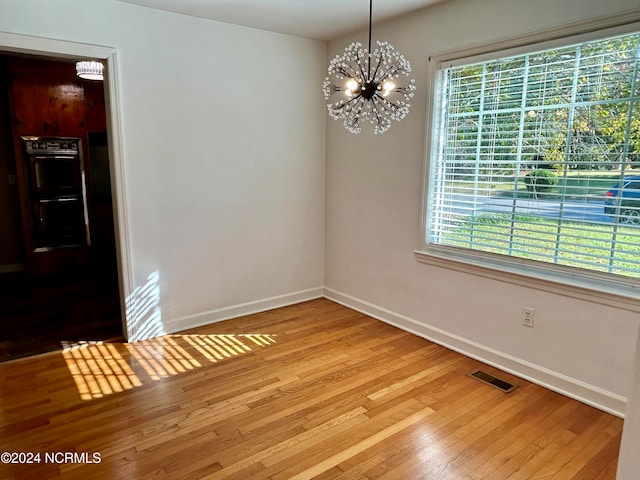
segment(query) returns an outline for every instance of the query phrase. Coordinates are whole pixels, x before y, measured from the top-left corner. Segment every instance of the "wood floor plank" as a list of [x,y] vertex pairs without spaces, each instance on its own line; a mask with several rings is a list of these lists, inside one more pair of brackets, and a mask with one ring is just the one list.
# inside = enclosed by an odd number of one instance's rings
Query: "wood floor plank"
[[[509,396],[484,412],[461,422],[462,416],[453,422],[454,428],[442,428],[433,432],[431,441],[422,448],[417,454],[405,455],[396,461],[397,465],[394,469],[387,469],[386,473],[382,475],[372,472],[366,472],[367,476],[383,479],[404,478],[416,478],[439,479],[453,474],[461,476],[467,476],[464,467],[466,462],[475,463],[484,450],[491,448],[497,440],[512,426],[517,425],[517,418],[526,412],[529,404],[517,400],[516,396]],[[531,402],[535,402],[550,392],[534,390],[528,397]]]
[[283,461],[320,441],[355,427],[359,423],[367,419],[364,408],[359,408],[339,416],[323,425],[318,426],[286,441],[277,444],[250,455],[245,452],[237,452],[235,457],[228,455],[230,464],[215,474],[205,477],[210,480],[224,479],[229,475],[245,469],[255,463],[261,463],[267,467]]
[[[374,435],[386,429],[392,428],[400,422],[404,421],[409,417],[418,413],[426,411],[425,407],[413,399],[408,399],[401,404],[374,419],[369,419],[350,431],[335,436],[317,445],[287,459],[287,461],[270,466],[268,472],[273,479],[287,480],[302,471],[314,468],[324,462],[325,468],[333,468],[327,465],[328,460],[337,453],[341,454],[346,451],[357,452],[356,445],[368,440]],[[325,469],[317,469],[318,474]]]
[[[562,399],[559,406],[549,415],[543,417],[534,427],[531,431],[531,435],[526,435],[518,439],[498,456],[486,463],[483,467],[486,478],[482,477],[475,472],[470,476],[484,480],[514,479],[519,480],[529,478],[533,472],[547,461],[549,453],[558,450],[569,443],[577,436],[573,433],[563,429],[569,427],[569,421],[577,412],[578,405],[567,403]],[[504,461],[500,466],[499,461]]]
[[[90,479],[265,479],[372,480],[377,479],[534,480],[614,480],[623,420],[557,394],[322,298],[134,344],[112,343],[78,344],[64,351],[0,364],[0,451],[45,453],[100,454],[100,464],[82,461],[0,464],[0,479]],[[469,376],[471,372],[480,368],[519,387],[511,393],[505,394]]]
[[336,453],[330,457],[289,478],[292,480],[302,480],[308,478],[312,478],[338,465],[344,460],[369,449],[370,447],[383,441],[405,428],[423,420],[425,418],[433,413],[433,409],[426,407],[426,408],[378,432],[359,442],[348,449]]

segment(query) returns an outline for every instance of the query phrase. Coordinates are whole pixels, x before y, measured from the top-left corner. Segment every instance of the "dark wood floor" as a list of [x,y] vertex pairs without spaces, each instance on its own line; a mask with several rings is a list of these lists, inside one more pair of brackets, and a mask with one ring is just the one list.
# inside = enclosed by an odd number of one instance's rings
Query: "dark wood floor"
[[[16,452],[15,460],[31,458],[32,464],[0,464],[0,478],[9,480],[78,479],[257,479],[524,480],[614,480],[623,420],[495,369],[326,300],[318,300],[133,344],[85,344],[61,352],[0,364],[0,452]],[[519,387],[507,394],[468,376],[479,367]]]
[[114,272],[105,269],[93,270],[31,281],[23,272],[0,274],[0,362],[59,349],[64,345],[72,342],[111,339],[122,341],[122,326],[117,278]]

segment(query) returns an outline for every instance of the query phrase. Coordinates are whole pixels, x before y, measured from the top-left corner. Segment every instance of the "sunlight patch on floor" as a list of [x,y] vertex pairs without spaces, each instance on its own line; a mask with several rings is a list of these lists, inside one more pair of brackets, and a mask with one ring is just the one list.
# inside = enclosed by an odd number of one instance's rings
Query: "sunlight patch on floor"
[[81,399],[87,400],[131,389],[142,385],[142,383],[131,367],[130,363],[123,357],[113,344],[100,342],[80,342],[64,346],[62,354],[66,361],[69,370],[74,380]]
[[179,337],[185,341],[209,361],[215,362],[243,354],[251,351],[251,346],[247,344],[247,340],[255,345],[262,347],[270,344],[275,343],[274,336],[270,335],[249,334],[235,335],[224,334],[222,335],[187,335],[183,336],[177,335],[173,337]]
[[200,368],[209,363],[222,361],[252,352],[256,348],[262,348],[276,343],[275,335],[267,334],[192,334],[190,335],[169,335],[137,342],[124,344],[97,342],[64,342],[62,354],[82,400],[90,400],[142,386],[147,381],[157,381]]

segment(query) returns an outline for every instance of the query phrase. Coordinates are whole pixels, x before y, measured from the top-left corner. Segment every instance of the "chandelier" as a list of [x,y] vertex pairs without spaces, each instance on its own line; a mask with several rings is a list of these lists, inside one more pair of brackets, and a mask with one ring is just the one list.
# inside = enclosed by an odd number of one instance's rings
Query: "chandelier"
[[103,80],[103,63],[96,61],[80,61],[76,63],[76,70],[77,76],[84,79],[93,80]]
[[370,0],[368,49],[363,49],[362,43],[356,42],[350,44],[342,55],[338,55],[329,63],[328,74],[323,83],[323,92],[326,100],[337,93],[341,98],[327,104],[329,115],[335,119],[342,119],[346,129],[356,134],[361,132],[361,122],[371,122],[374,126],[374,134],[383,133],[390,128],[392,120],[399,121],[405,118],[410,109],[409,99],[413,97],[415,88],[413,78],[404,86],[397,85],[400,77],[408,76],[411,71],[410,62],[387,42],[377,42],[377,48],[371,52],[372,22],[372,0]]

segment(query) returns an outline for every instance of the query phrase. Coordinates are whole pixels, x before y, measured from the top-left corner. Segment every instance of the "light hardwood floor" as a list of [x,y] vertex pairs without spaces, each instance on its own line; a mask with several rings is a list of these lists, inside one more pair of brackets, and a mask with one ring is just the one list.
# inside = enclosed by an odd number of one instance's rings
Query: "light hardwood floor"
[[[91,479],[300,479],[485,480],[512,479],[597,480],[614,479],[622,425],[622,420],[512,376],[336,304],[322,299],[213,325],[137,344],[85,344],[57,353],[0,364],[0,452],[31,452],[33,464],[0,464],[0,478],[40,480],[50,478]],[[509,395],[468,376],[478,367],[519,386]]]

